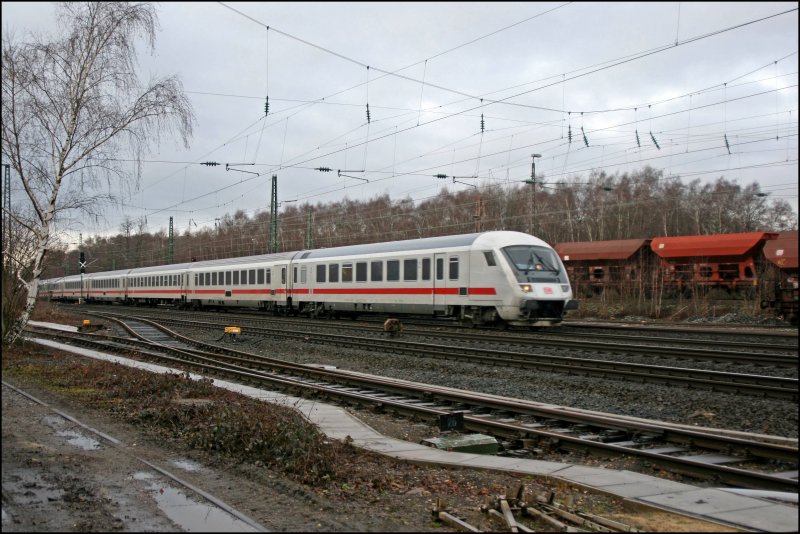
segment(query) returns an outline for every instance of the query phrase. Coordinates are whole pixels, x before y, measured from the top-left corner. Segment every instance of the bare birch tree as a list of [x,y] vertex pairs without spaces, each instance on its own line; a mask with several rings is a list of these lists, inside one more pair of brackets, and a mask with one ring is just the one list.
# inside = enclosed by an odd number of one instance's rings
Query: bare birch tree
[[[193,110],[177,76],[168,76],[141,84],[138,78],[136,44],[140,36],[153,51],[158,22],[155,7],[146,3],[104,2],[79,3],[70,2],[58,4],[59,35],[47,42],[42,38],[20,43],[4,34],[2,53],[2,154],[20,179],[33,213],[30,218],[16,217],[13,222],[29,229],[35,245],[31,254],[10,260],[30,267],[21,271],[29,274],[19,281],[27,288],[26,307],[10,329],[3,331],[3,343],[13,343],[27,323],[37,298],[39,281],[52,240],[54,223],[65,220],[75,210],[93,210],[100,202],[112,198],[100,188],[105,184],[108,191],[113,182],[125,187],[140,177],[142,155],[163,135],[174,132],[187,147],[194,120]],[[119,162],[129,152],[136,163],[133,173]]]

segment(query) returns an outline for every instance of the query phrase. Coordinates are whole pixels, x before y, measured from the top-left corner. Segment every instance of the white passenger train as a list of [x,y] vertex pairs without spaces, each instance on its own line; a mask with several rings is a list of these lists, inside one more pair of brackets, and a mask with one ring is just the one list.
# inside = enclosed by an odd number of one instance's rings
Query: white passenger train
[[53,300],[155,305],[162,304],[198,308],[250,307],[278,313],[316,317],[354,317],[370,314],[389,316],[422,315],[455,319],[466,325],[492,325],[549,326],[561,322],[566,311],[577,308],[565,268],[556,252],[542,240],[524,233],[509,231],[491,231],[478,233],[378,243],[196,262],[77,275],[43,281],[40,295]]

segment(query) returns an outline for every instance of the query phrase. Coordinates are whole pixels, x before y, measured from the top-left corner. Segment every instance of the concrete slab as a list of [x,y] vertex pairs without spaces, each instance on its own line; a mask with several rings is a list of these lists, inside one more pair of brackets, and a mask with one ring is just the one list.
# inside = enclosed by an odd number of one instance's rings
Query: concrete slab
[[762,500],[737,495],[711,488],[698,488],[692,491],[686,491],[642,497],[640,500],[658,505],[687,511],[694,514],[712,516],[724,512],[755,510],[769,506],[770,504]]
[[553,474],[561,478],[572,479],[577,477],[603,476],[611,471],[603,469],[576,464],[561,464],[563,468],[553,473]]
[[758,513],[754,514],[752,509],[746,510],[740,510],[715,514],[711,516],[722,521],[751,528],[751,529],[769,532],[798,532],[798,509],[795,507],[780,505],[770,505],[758,509]]
[[362,441],[372,439],[376,439],[381,436],[372,431],[366,429],[348,428],[326,428],[321,430],[330,438],[338,440],[346,440],[348,437],[355,441]]
[[482,455],[468,453],[448,452],[428,447],[417,450],[399,451],[391,456],[418,462],[432,462],[449,464],[454,465],[464,463],[476,458],[482,457]]
[[567,465],[557,462],[548,462],[536,460],[491,456],[484,456],[470,461],[469,465],[473,467],[480,467],[486,469],[495,469],[525,474],[538,475],[548,475],[561,470]]
[[427,447],[410,442],[385,437],[360,440],[354,440],[353,444],[360,447],[377,452],[382,453],[417,452],[415,453],[424,452]]
[[557,473],[558,477],[630,498],[696,490],[695,486],[680,483],[625,470],[620,471],[603,469],[588,472],[578,469],[572,469]]

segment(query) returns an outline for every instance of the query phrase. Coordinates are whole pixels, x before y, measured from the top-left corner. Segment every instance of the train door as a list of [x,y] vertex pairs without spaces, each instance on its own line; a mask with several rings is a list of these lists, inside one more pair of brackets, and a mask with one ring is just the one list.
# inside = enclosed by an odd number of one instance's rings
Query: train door
[[447,302],[446,296],[447,290],[447,277],[446,273],[447,259],[446,254],[442,253],[434,253],[433,279],[432,290],[434,313],[438,310],[444,310]]
[[276,305],[280,306],[284,305],[288,308],[291,308],[292,299],[291,296],[291,275],[288,264],[278,264],[273,274],[277,279],[275,284],[276,290]]
[[185,274],[179,275],[180,279],[180,300],[182,306],[186,306],[187,301],[187,297],[189,282],[189,273],[183,273]]

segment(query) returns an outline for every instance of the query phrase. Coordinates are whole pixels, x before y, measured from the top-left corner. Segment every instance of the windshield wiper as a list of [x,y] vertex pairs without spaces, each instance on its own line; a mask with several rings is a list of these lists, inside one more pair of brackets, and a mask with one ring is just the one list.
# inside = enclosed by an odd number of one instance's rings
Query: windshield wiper
[[528,263],[526,267],[526,274],[536,266],[537,264],[540,268],[534,270],[541,270],[558,273],[560,271],[551,266],[537,254],[532,251],[530,255]]

